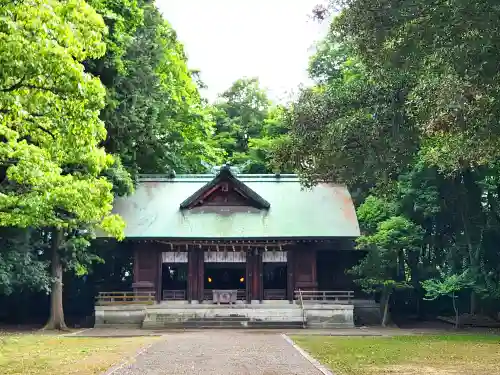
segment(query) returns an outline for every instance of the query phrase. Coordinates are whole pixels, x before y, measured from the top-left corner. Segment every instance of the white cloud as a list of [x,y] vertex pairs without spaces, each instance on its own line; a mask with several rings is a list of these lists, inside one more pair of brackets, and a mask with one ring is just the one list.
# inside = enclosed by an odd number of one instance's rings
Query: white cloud
[[324,0],[158,0],[157,5],[167,20],[171,23],[184,47],[189,59],[189,68],[201,69],[201,77],[209,87],[205,95],[212,101],[218,94],[228,88],[235,80],[244,76],[258,77],[262,85],[269,90],[272,99],[279,99],[286,93],[296,89],[299,84],[308,82],[306,69],[312,46],[325,34],[328,27],[326,23],[320,24],[310,18],[312,8]]

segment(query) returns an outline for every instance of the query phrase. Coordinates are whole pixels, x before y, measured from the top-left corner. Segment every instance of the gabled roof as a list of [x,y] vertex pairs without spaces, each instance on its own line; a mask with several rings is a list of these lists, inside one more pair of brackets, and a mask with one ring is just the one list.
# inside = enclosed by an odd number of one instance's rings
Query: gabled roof
[[231,172],[229,167],[224,166],[214,178],[199,189],[180,204],[180,209],[186,209],[193,208],[196,203],[202,201],[216,190],[222,182],[230,183],[237,192],[247,201],[248,205],[260,209],[269,209],[270,203],[268,202],[244,183],[237,179]]
[[215,175],[179,175],[172,177],[153,175],[141,176],[134,194],[128,197],[120,197],[115,200],[113,212],[122,216],[126,223],[125,235],[129,238],[201,239],[309,239],[320,238],[324,239],[342,237],[353,238],[359,236],[360,232],[353,203],[346,186],[327,183],[321,183],[310,189],[304,189],[296,175],[232,175],[236,183],[252,204],[240,206],[189,205],[214,184]]

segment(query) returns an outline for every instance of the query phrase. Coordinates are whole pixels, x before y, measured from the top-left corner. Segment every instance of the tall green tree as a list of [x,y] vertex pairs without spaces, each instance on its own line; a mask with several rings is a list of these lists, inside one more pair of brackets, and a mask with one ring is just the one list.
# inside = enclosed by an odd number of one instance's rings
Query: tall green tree
[[275,105],[270,101],[265,90],[261,88],[257,78],[243,78],[234,82],[227,90],[220,94],[218,100],[214,106],[215,121],[216,125],[213,142],[225,151],[228,162],[239,166],[242,172],[249,173],[268,173],[273,171],[274,167],[272,157],[272,151],[283,135],[288,132],[283,120],[286,110],[283,106]]
[[387,80],[388,74],[406,74],[413,82],[406,87],[408,91],[406,106],[419,132],[422,136],[422,157],[446,171],[457,171],[467,167],[488,164],[490,160],[498,158],[498,120],[500,107],[497,102],[499,83],[497,68],[500,60],[495,48],[500,42],[498,34],[500,10],[496,1],[470,1],[460,0],[438,3],[428,0],[416,3],[404,1],[396,4],[391,0],[384,0],[373,4],[367,0],[348,0],[342,2],[343,10],[332,26],[336,34],[348,42],[354,52],[365,64],[373,66],[372,71],[378,80]]
[[90,2],[105,19],[110,31],[106,41],[108,48],[106,55],[98,59],[86,61],[87,69],[100,78],[107,90],[106,106],[101,113],[101,118],[105,123],[108,133],[104,144],[106,151],[120,158],[124,167],[133,175],[140,173],[196,172],[204,169],[202,162],[218,163],[218,151],[210,147],[206,140],[212,134],[213,122],[209,112],[203,105],[191,72],[187,66],[187,61],[182,44],[178,40],[175,32],[167,21],[161,15],[154,3],[121,0],[114,2]]
[[106,31],[102,18],[84,1],[31,0],[5,3],[0,8],[0,63],[2,67],[0,74],[0,134],[2,141],[0,152],[0,227],[39,228],[47,232],[51,243],[51,313],[47,328],[65,329],[62,301],[62,277],[64,248],[76,238],[74,231],[84,226],[91,230],[98,226],[118,237],[122,235],[123,221],[110,214],[113,197],[111,183],[99,174],[114,162],[99,145],[106,136],[104,125],[99,118],[99,112],[104,104],[105,92],[99,80],[84,72],[81,61],[102,56],[105,48],[102,38]]
[[[500,234],[498,208],[500,185],[496,177],[498,168],[497,92],[500,87],[494,68],[498,63],[494,46],[498,45],[499,10],[494,2],[476,2],[454,1],[447,3],[424,1],[417,3],[384,1],[373,4],[363,0],[344,1],[341,14],[333,19],[330,32],[311,61],[310,72],[316,83],[315,87],[304,90],[286,116],[289,133],[274,155],[277,162],[290,165],[300,173],[308,185],[327,179],[345,183],[357,193],[358,206],[369,196],[389,202],[396,207],[394,216],[406,220],[408,225],[423,229],[419,251],[413,251],[407,262],[411,275],[411,284],[420,299],[423,295],[420,281],[441,279],[440,270],[449,269],[448,275],[466,275],[470,280],[465,284],[470,296],[470,312],[475,312],[479,296],[484,306],[498,298],[499,274],[495,261],[500,255],[494,244]],[[375,221],[380,227],[387,218]],[[366,266],[376,266],[375,258]],[[406,240],[402,237],[393,245]],[[374,234],[364,231],[363,236]]]
[[386,326],[389,319],[389,305],[393,292],[398,289],[412,288],[414,274],[406,272],[413,267],[422,246],[424,230],[403,216],[397,215],[396,206],[370,195],[358,209],[358,218],[363,229],[363,235],[357,240],[358,248],[367,250],[367,256],[350,271],[359,277],[358,281],[366,292],[381,292],[382,326]]

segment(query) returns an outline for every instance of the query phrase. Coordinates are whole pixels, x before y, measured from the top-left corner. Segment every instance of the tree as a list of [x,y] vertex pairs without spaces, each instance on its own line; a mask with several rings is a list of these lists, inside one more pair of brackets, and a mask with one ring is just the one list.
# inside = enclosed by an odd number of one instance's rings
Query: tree
[[206,139],[210,137],[213,127],[210,110],[204,106],[193,78],[195,74],[187,69],[187,61],[182,44],[178,40],[175,32],[152,3],[122,0],[113,3],[98,2],[97,11],[104,16],[111,31],[106,40],[108,51],[106,55],[95,60],[86,61],[87,68],[101,79],[107,90],[106,106],[101,113],[101,118],[105,123],[107,134],[104,145],[107,152],[120,158],[124,168],[134,176],[140,173],[198,172],[204,169],[202,162],[219,163],[218,150],[211,148]]
[[394,206],[374,197],[370,197],[358,208],[358,215],[364,234],[357,240],[358,248],[368,250],[367,256],[363,260],[350,271],[359,277],[358,281],[364,289],[369,292],[377,291],[382,293],[382,326],[386,326],[389,316],[388,309],[392,294],[395,289],[408,288],[412,286],[411,275],[406,273],[411,261],[415,257],[414,253],[419,252],[423,239],[423,230],[402,216],[396,216]]
[[428,0],[417,2],[399,2],[396,7],[392,0],[379,1],[375,4],[367,0],[348,0],[342,2],[344,9],[332,27],[342,40],[348,40],[353,52],[365,63],[373,67],[372,71],[380,79],[387,79],[388,73],[400,74],[404,72],[413,81],[408,87],[407,107],[419,131],[424,137],[422,144],[422,158],[446,171],[456,171],[466,167],[488,164],[489,160],[498,158],[498,137],[492,135],[498,133],[497,120],[500,107],[495,99],[498,95],[499,85],[497,67],[500,61],[495,47],[500,41],[498,33],[500,11],[495,1],[474,2],[462,0],[438,3]]
[[[406,262],[410,271],[413,290],[419,295],[422,290],[421,280],[440,278],[439,270],[449,266],[451,275],[459,275],[466,269],[473,286],[469,288],[471,313],[476,312],[477,296],[483,301],[483,306],[495,302],[500,290],[500,274],[496,263],[500,255],[494,244],[500,234],[498,163],[498,104],[496,99],[500,85],[493,67],[498,65],[498,57],[491,46],[498,45],[498,8],[494,2],[463,2],[439,3],[424,1],[419,3],[382,1],[372,4],[365,0],[342,1],[343,11],[332,21],[330,32],[311,61],[310,72],[317,85],[303,91],[286,116],[289,132],[274,154],[278,163],[292,165],[308,185],[327,180],[344,183],[357,192],[357,205],[370,196],[395,205],[395,216],[423,230],[419,249],[411,252]],[[377,253],[363,265],[379,269],[381,253]],[[323,10],[317,9],[319,16],[325,17]],[[386,219],[375,220],[377,227]],[[375,243],[382,238],[370,237]]]
[[118,237],[122,236],[123,224],[120,218],[110,214],[113,199],[112,186],[100,173],[115,162],[98,144],[107,136],[104,125],[99,119],[99,110],[103,107],[105,92],[99,80],[84,72],[81,62],[89,58],[97,58],[105,52],[102,37],[106,31],[101,17],[84,1],[31,0],[20,3],[10,2],[0,7],[0,63],[2,67],[0,74],[0,134],[2,141],[0,152],[0,227],[39,228],[44,230],[51,242],[51,316],[46,328],[65,329],[62,302],[62,254],[79,235],[74,232],[85,226],[90,231],[97,226]]
[[[304,89],[286,116],[286,124],[290,130],[287,138],[275,152],[274,157],[279,165],[286,165],[297,171],[309,185],[324,180],[344,182],[354,188],[361,187],[364,191],[378,184],[395,179],[413,159],[418,149],[418,137],[404,107],[405,91],[404,86],[405,76],[386,76],[383,82],[373,77],[368,67],[355,56],[346,55],[348,48],[332,48],[318,51],[318,59],[334,59],[326,71],[319,70],[324,64],[316,66],[313,59],[311,65],[316,67],[312,72],[321,76],[317,78],[320,83],[312,88]],[[333,34],[331,44],[337,43]],[[330,78],[325,77],[332,74]]]
[[224,146],[229,158],[248,151],[248,143],[251,138],[258,138],[262,130],[269,106],[269,101],[265,92],[260,87],[257,78],[244,78],[235,81],[229,89],[219,95],[219,102],[215,105],[219,111],[216,118],[216,130],[215,135],[217,140]]
[[453,309],[455,313],[455,328],[459,328],[459,310],[456,301],[458,292],[469,286],[467,271],[460,274],[448,274],[442,273],[440,279],[431,279],[422,281],[422,285],[426,292],[426,298],[430,300],[434,300],[440,297],[445,296],[450,297],[452,301]]
[[41,237],[39,231],[9,227],[0,229],[0,295],[7,295],[24,290],[50,291],[50,279],[48,271],[48,262],[39,256],[33,249],[37,249],[39,253],[43,252],[45,243]]
[[225,151],[229,163],[239,166],[240,170],[245,173],[267,173],[281,170],[273,164],[272,153],[274,149],[288,130],[283,120],[287,109],[282,106],[272,104],[256,78],[243,78],[234,82],[231,87],[219,95],[219,99],[214,107],[215,121],[216,125],[213,142],[219,147]]

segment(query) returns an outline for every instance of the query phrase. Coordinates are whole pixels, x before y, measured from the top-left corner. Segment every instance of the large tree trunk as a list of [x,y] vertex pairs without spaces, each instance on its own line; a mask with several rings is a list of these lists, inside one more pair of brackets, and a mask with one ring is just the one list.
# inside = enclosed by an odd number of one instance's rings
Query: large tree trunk
[[453,307],[455,314],[455,323],[454,327],[455,329],[459,328],[460,324],[459,323],[459,312],[458,307],[456,304],[456,296],[454,291],[452,294],[452,301]]
[[59,250],[62,239],[62,231],[58,229],[54,229],[52,232],[51,247],[51,275],[53,280],[52,283],[51,293],[50,314],[49,320],[44,328],[44,329],[55,330],[68,330],[64,319],[63,302],[63,285],[62,281],[63,277],[63,269],[59,253]]
[[386,288],[385,287],[383,292],[381,300],[382,304],[382,318],[381,325],[382,327],[386,327],[389,321],[389,307],[390,299],[392,292]]
[[472,289],[470,296],[470,313],[471,315],[475,315],[476,313],[477,302],[476,298],[476,294]]

